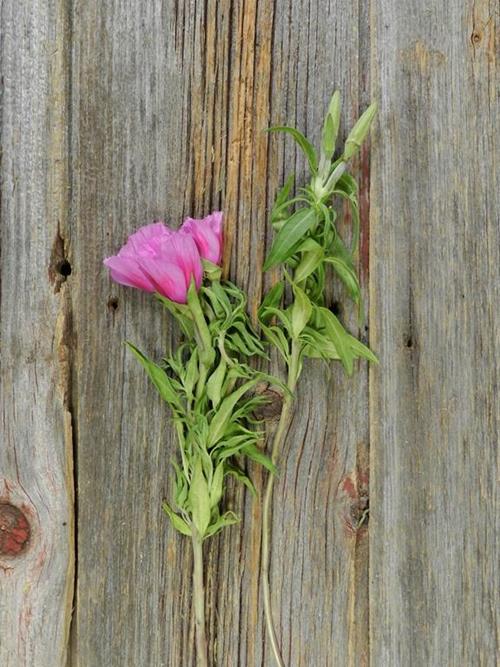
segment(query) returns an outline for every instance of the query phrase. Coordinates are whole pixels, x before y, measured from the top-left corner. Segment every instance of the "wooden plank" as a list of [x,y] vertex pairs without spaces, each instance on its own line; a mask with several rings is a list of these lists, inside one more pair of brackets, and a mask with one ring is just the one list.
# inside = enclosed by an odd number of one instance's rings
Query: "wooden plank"
[[[200,214],[221,206],[227,216],[227,257],[233,277],[249,291],[253,310],[263,288],[259,268],[265,250],[262,240],[269,234],[266,210],[285,171],[293,164],[301,180],[305,164],[289,144],[261,133],[270,121],[295,123],[318,138],[320,122],[333,87],[340,87],[346,101],[346,120],[353,122],[363,92],[358,73],[358,45],[363,17],[355,4],[342,0],[332,3],[297,1],[286,3],[179,2],[107,3],[88,0],[74,3],[72,104],[72,244],[75,255],[75,326],[78,333],[75,386],[78,437],[78,584],[73,663],[80,665],[192,665],[192,625],[190,606],[190,556],[187,543],[174,535],[160,512],[159,501],[169,488],[169,456],[174,446],[166,412],[140,370],[121,345],[126,337],[157,356],[178,337],[170,321],[146,297],[111,285],[100,263],[137,226],[160,216],[178,225],[184,214]],[[286,463],[277,486],[272,582],[285,658],[292,665],[367,664],[366,529],[356,530],[360,507],[367,492],[367,380],[363,372],[350,382],[335,368],[330,377],[322,366],[310,364],[305,372]],[[223,665],[265,665],[270,658],[264,643],[259,587],[260,507],[238,490],[229,499],[230,506],[244,515],[242,523],[211,542],[207,550],[211,658]],[[256,473],[259,488],[264,480]]]
[[372,21],[374,94],[381,104],[373,157],[370,280],[372,342],[383,363],[371,376],[372,512],[370,530],[370,623],[371,659],[373,665],[496,665],[495,610],[498,600],[497,526],[495,518],[495,462],[498,444],[498,348],[499,256],[498,211],[500,183],[496,162],[498,154],[498,77],[495,70],[495,3],[486,0],[428,3],[385,0],[373,6]]
[[69,273],[67,234],[67,98],[68,18],[64,1],[19,2],[3,2],[1,14],[1,57],[2,79],[1,116],[2,133],[1,180],[1,269],[0,332],[2,354],[0,362],[0,587],[0,664],[6,667],[33,665],[48,667],[65,664],[74,585],[73,576],[74,559],[71,391],[70,386],[70,357],[73,341],[69,287],[72,278]]

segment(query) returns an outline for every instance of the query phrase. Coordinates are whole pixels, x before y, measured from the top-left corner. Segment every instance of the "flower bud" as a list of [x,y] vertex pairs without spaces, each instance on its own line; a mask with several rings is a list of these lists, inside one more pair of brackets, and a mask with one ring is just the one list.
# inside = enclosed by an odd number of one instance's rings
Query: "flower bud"
[[349,134],[346,142],[343,157],[346,161],[355,155],[368,134],[372,121],[376,113],[377,109],[376,103],[372,103],[366,110],[359,119]]

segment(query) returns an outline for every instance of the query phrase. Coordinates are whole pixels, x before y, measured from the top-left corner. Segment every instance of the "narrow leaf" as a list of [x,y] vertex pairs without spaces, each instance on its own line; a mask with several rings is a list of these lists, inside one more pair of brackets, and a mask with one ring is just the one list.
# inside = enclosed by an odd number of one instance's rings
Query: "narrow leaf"
[[174,407],[179,407],[180,403],[178,396],[172,387],[168,377],[164,370],[145,356],[136,346],[129,342],[126,343],[145,369],[150,378],[164,400]]
[[223,437],[225,429],[231,421],[233,411],[236,404],[245,393],[256,384],[257,380],[253,379],[245,383],[223,400],[217,412],[212,419],[209,426],[208,439],[208,446],[210,447],[214,445]]
[[268,256],[264,264],[263,270],[266,271],[289,258],[295,250],[297,244],[313,226],[316,221],[316,214],[314,210],[309,208],[305,208],[297,211],[285,222],[275,238]]
[[357,357],[362,357],[376,364],[380,363],[375,354],[366,346],[360,341],[349,334],[348,341],[351,348]]
[[197,457],[194,467],[189,492],[189,500],[194,524],[199,534],[203,537],[209,525],[210,521],[211,510],[208,484],[203,472],[201,459]]
[[275,475],[276,471],[276,466],[267,455],[263,452],[254,444],[250,444],[242,448],[241,451],[245,455],[252,460],[258,463],[264,467],[270,472]]
[[308,297],[304,291],[296,285],[294,285],[293,290],[295,299],[292,307],[291,324],[291,330],[292,336],[297,340],[312,315],[313,307]]
[[317,310],[321,316],[326,334],[331,340],[335,347],[342,363],[348,375],[352,375],[353,369],[353,356],[348,339],[348,335],[344,328],[336,316],[326,308],[320,307]]
[[275,126],[268,129],[269,132],[283,132],[291,135],[303,152],[307,158],[312,172],[315,173],[317,170],[317,158],[315,149],[305,136],[295,128],[287,126]]
[[167,502],[163,502],[162,507],[163,511],[167,514],[173,526],[176,530],[182,534],[187,536],[191,536],[191,530],[187,523],[177,514],[173,510],[168,504]]

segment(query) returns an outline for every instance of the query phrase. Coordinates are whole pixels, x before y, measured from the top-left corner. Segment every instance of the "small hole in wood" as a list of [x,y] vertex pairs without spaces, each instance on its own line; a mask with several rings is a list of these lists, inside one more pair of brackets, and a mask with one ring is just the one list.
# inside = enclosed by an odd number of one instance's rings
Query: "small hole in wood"
[[117,297],[110,297],[107,303],[107,306],[110,311],[114,312],[118,309],[119,305],[119,301]]
[[408,348],[412,348],[413,346],[413,341],[412,337],[408,337],[406,341],[406,347]]
[[68,260],[64,259],[65,260],[62,260],[58,263],[56,268],[59,274],[64,277],[68,277],[72,272],[72,268],[70,263]]

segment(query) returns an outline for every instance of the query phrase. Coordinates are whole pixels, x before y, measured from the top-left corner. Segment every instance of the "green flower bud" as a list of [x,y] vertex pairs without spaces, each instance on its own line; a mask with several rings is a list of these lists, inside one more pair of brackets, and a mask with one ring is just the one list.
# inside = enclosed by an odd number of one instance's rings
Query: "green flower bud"
[[346,141],[343,158],[347,160],[355,155],[368,134],[371,123],[376,113],[377,109],[376,103],[372,103],[361,116],[351,131]]

